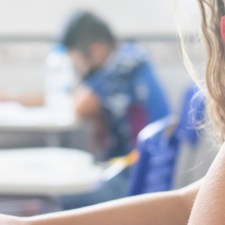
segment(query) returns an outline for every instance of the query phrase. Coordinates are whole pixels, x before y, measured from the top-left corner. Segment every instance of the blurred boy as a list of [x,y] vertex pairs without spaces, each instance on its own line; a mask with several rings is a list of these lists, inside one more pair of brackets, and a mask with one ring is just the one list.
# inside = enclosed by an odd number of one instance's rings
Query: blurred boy
[[134,146],[136,136],[139,130],[149,123],[167,115],[169,111],[167,102],[159,84],[157,80],[157,76],[152,69],[146,52],[137,43],[131,42],[120,43],[105,22],[91,13],[85,12],[76,12],[69,21],[63,31],[61,38],[62,44],[66,47],[71,58],[76,68],[82,77],[82,84],[74,94],[74,99],[76,106],[75,110],[77,115],[85,119],[94,119],[96,127],[95,135],[102,150],[101,158],[106,159],[114,156],[123,155],[129,152]]
[[[146,52],[141,46],[134,42],[126,42],[120,43],[105,22],[96,16],[89,12],[81,11],[76,11],[67,23],[61,34],[60,43],[65,46],[72,61],[76,69],[81,76],[82,83],[74,92],[75,114],[79,117],[86,120],[92,120],[95,128],[94,133],[97,148],[99,151],[96,155],[96,159],[103,160],[116,156],[127,154],[134,146],[137,133],[146,125],[151,122],[165,116],[169,113],[168,105],[163,92],[157,79],[157,74],[153,71]],[[17,101],[24,105],[29,106],[44,105],[44,96],[11,96],[0,93],[0,101]]]

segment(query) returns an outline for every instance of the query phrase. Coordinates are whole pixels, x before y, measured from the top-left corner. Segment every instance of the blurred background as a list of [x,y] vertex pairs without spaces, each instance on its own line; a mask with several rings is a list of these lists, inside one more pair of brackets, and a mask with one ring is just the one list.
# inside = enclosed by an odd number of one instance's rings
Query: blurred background
[[[12,0],[0,0],[0,93],[7,93],[14,96],[30,96],[44,94],[44,79],[46,71],[46,58],[57,40],[57,36],[62,27],[65,20],[75,9],[86,9],[93,12],[108,23],[120,40],[136,40],[142,43],[148,51],[150,59],[157,74],[168,100],[172,114],[179,115],[182,107],[184,92],[192,83],[190,76],[183,63],[176,25],[177,21],[182,31],[187,38],[188,49],[194,63],[202,65],[204,57],[204,52],[198,42],[192,40],[198,28],[198,12],[195,8],[197,0],[178,0],[178,10],[175,6],[175,1],[163,0],[159,1],[147,0],[122,0],[118,1],[110,0],[41,0],[37,1],[23,0],[18,1]],[[83,124],[79,129],[65,128],[56,131],[51,128],[25,129],[17,124],[12,125],[15,118],[21,114],[15,114],[17,108],[11,105],[6,114],[11,115],[12,121],[9,116],[0,120],[0,149],[5,150],[11,148],[55,147],[76,148],[89,152],[93,151],[93,141],[90,132],[91,128],[89,124]],[[30,215],[51,211],[59,210],[56,199],[34,198],[22,198],[20,192],[19,197],[12,191],[6,193],[3,187],[2,205],[0,203],[0,211],[11,214]],[[22,212],[17,212],[21,206],[27,209]],[[178,18],[175,23],[175,12],[179,12]],[[17,196],[13,199],[10,195]],[[0,111],[4,111],[1,105]],[[9,119],[9,127],[6,120]],[[190,181],[186,180],[182,185]]]
[[[150,1],[144,0],[131,2],[127,0],[123,0],[118,3],[110,0],[104,1],[97,0],[93,1],[87,1],[69,0],[56,2],[52,0],[42,1],[28,1],[24,0],[17,2],[11,0],[7,1],[1,1],[1,6],[0,11],[1,15],[0,28],[0,62],[1,78],[0,86],[1,90],[30,93],[34,92],[39,94],[43,89],[43,78],[44,74],[43,63],[55,37],[62,25],[66,17],[75,9],[88,9],[93,11],[106,20],[121,39],[130,38],[138,39],[145,42],[149,48],[150,55],[159,74],[161,80],[170,97],[171,103],[175,111],[179,102],[179,93],[189,81],[189,77],[183,65],[180,50],[174,18],[175,5],[174,1]],[[194,0],[185,1],[180,1],[190,21],[185,26],[186,33],[193,31],[193,25],[197,26],[195,4]],[[200,52],[195,52],[195,60],[198,60]],[[194,25],[191,21],[195,21]],[[177,82],[170,82],[175,80]],[[183,16],[182,12],[179,13]]]

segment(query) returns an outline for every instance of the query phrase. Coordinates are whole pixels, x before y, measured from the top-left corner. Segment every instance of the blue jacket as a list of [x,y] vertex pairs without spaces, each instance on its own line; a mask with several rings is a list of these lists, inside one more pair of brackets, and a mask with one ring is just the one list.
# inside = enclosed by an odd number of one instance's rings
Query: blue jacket
[[150,64],[149,57],[143,48],[138,44],[134,42],[127,42],[121,44],[109,58],[103,67],[97,71],[88,75],[84,81],[84,84],[91,88],[99,98],[102,105],[102,110],[106,116],[107,124],[109,132],[108,142],[108,157],[126,154],[130,150],[134,147],[137,134],[143,127],[149,123],[165,116],[169,113],[169,107],[164,92],[161,87],[157,78],[157,75]]

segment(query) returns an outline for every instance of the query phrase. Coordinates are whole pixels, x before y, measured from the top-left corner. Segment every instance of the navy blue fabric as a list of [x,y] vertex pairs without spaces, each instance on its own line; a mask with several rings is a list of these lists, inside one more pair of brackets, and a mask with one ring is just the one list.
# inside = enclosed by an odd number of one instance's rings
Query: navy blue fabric
[[108,125],[111,137],[110,145],[108,150],[111,154],[111,156],[121,155],[125,154],[135,146],[131,142],[132,136],[135,132],[129,119],[129,112],[132,107],[138,107],[143,111],[141,120],[145,117],[144,126],[151,122],[168,115],[169,111],[168,103],[163,91],[158,81],[157,75],[154,71],[149,61],[149,57],[139,44],[132,42],[128,42],[120,45],[115,52],[101,69],[88,75],[84,82],[84,84],[91,88],[101,101],[102,109],[107,116]]
[[186,142],[192,144],[196,144],[200,138],[195,125],[203,120],[204,116],[205,100],[203,96],[198,93],[198,89],[195,87],[191,87],[187,89],[184,97],[180,119],[171,136],[169,136],[165,131],[171,125],[171,121],[168,119],[162,119],[160,129],[154,131],[154,124],[149,125],[141,131],[138,137],[137,148],[140,153],[140,157],[133,169],[129,191],[129,195],[134,195],[153,192],[165,191],[169,190],[173,187],[174,173],[177,158],[181,143]]

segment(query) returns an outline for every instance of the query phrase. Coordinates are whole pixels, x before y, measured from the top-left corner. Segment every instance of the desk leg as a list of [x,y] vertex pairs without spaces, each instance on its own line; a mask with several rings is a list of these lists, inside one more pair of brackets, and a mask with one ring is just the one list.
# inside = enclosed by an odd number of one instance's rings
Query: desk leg
[[46,145],[49,147],[60,147],[62,143],[61,142],[61,133],[46,133]]

